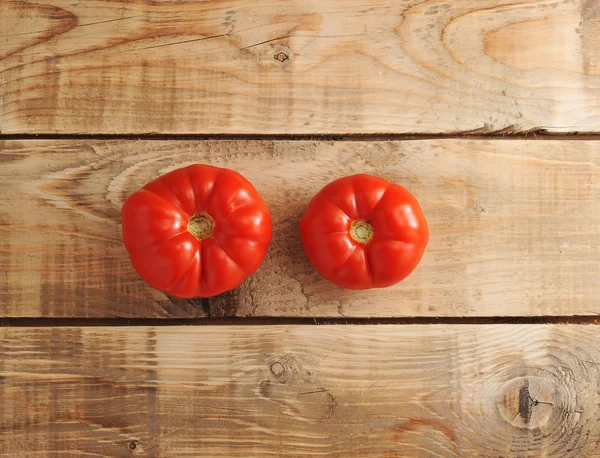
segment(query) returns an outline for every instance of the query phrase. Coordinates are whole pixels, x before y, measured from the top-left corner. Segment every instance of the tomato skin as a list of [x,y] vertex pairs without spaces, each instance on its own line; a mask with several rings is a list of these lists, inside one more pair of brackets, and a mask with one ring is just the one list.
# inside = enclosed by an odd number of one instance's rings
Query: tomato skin
[[264,202],[252,184],[236,171],[206,165],[196,164],[170,172],[148,183],[126,200],[121,211],[123,240],[135,269],[146,282],[155,288],[180,298],[211,297],[232,289],[240,284],[259,267],[266,254],[272,233],[271,216]]
[[301,219],[300,230],[302,245],[309,259],[316,269],[324,278],[341,287],[358,290],[391,286],[406,278],[416,267],[421,259],[429,239],[429,232],[425,217],[415,197],[403,187],[370,175],[360,174],[341,178],[330,183],[314,196]]

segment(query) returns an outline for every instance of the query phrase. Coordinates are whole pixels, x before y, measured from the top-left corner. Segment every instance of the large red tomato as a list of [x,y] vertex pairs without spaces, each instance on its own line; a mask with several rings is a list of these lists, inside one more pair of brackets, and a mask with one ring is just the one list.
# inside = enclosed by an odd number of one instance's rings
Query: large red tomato
[[174,296],[185,298],[214,296],[237,286],[259,267],[267,251],[272,232],[271,216],[262,199],[251,183],[238,173],[231,170],[205,165],[192,165],[166,174],[147,184],[128,198],[122,207],[122,227],[124,243],[136,270],[147,283]]
[[413,271],[421,259],[429,239],[429,232],[424,215],[415,197],[403,187],[369,175],[361,174],[339,179],[325,186],[310,202],[302,218],[300,227],[302,244],[309,259],[322,276],[341,287],[352,289],[362,289],[386,287],[401,281]]

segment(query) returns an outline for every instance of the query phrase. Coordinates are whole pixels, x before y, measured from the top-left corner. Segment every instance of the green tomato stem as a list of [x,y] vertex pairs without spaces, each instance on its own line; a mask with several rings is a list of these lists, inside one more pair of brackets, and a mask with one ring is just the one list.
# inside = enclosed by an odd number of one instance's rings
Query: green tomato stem
[[212,237],[215,226],[215,221],[208,213],[204,212],[202,213],[196,213],[190,218],[188,222],[187,229],[197,240],[201,240],[206,239]]
[[374,234],[372,225],[368,222],[360,219],[352,221],[350,228],[350,235],[352,239],[359,243],[366,244],[370,242]]

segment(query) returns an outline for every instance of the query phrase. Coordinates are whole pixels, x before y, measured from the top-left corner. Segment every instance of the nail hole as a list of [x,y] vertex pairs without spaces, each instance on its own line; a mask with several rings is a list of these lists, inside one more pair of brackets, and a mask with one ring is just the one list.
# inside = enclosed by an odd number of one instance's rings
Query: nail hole
[[284,52],[280,52],[274,55],[274,59],[280,62],[284,62],[288,60],[289,60],[289,56],[285,53]]
[[282,376],[285,371],[285,367],[282,363],[275,361],[277,362],[272,363],[270,367],[271,372],[276,376]]

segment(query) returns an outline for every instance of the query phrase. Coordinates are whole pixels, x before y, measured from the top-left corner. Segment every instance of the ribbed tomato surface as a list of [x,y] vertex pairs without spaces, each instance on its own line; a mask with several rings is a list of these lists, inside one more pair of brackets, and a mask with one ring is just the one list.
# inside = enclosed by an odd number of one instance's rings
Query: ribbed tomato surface
[[319,273],[328,280],[344,288],[357,289],[379,288],[390,286],[402,280],[413,271],[421,259],[429,239],[429,232],[425,217],[415,197],[403,187],[373,176],[362,174],[339,179],[327,185],[312,199],[301,220],[300,230],[303,247],[308,257]]
[[147,184],[128,198],[122,207],[122,228],[124,243],[130,255],[134,267],[144,280],[152,286],[174,296],[185,298],[214,296],[237,286],[259,267],[267,251],[272,232],[271,217],[261,197],[251,183],[236,171],[205,165],[192,165],[166,174]]

